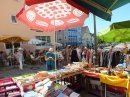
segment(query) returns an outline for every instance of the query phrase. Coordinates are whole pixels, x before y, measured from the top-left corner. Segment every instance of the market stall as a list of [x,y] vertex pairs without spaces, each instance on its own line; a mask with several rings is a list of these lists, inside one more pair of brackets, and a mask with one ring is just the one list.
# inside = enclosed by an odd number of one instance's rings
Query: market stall
[[[127,97],[130,97],[125,94],[129,94],[130,84],[129,84],[129,71],[130,69],[129,68],[120,68],[120,67],[117,67],[115,69],[109,69],[104,67],[97,67],[97,68],[94,68],[92,65],[92,64],[89,64],[87,62],[74,62],[73,64],[69,64],[62,69],[57,70],[57,74],[56,74],[56,72],[52,70],[52,71],[39,71],[40,72],[34,73],[34,74],[26,74],[26,75],[18,76],[19,77],[0,79],[0,95],[1,97],[5,97],[6,94],[8,97],[17,97],[17,95],[20,95],[24,97],[31,97],[31,95],[36,95],[36,97],[52,97],[50,95],[54,95],[56,93],[57,95],[55,97],[61,97],[61,96],[58,96],[58,95],[67,95],[68,97],[79,97],[80,95],[78,93],[76,93],[77,90],[76,89],[79,86],[76,84],[79,83],[81,86],[80,87],[85,88],[87,90],[88,89],[88,92],[90,92],[90,93],[95,92],[96,94],[100,94],[98,96],[104,97],[115,97],[116,94],[117,97],[124,97],[126,95]],[[71,93],[65,92],[64,90],[62,90],[64,86],[65,89],[68,89],[66,91],[72,92]],[[56,75],[57,75],[58,83],[56,83]],[[77,96],[71,96],[73,92],[73,95],[77,95]],[[72,88],[73,86],[76,86],[76,87]],[[63,85],[63,82],[64,82],[64,85]],[[114,95],[114,96],[111,95]],[[121,96],[118,95],[121,95]]]
[[[64,69],[57,70],[57,74],[56,73],[56,72],[52,70],[53,71],[40,71],[36,73],[23,75],[17,77],[2,79],[0,81],[0,97],[20,97],[20,94],[23,97],[52,97],[52,95],[55,95],[55,97],[63,97],[64,94],[67,97],[77,97],[81,96],[68,86],[72,84],[71,83],[63,79],[69,79],[71,77],[75,77],[75,81],[77,79],[77,75],[81,74],[83,69],[75,64],[72,66],[68,66],[64,67]],[[62,85],[62,80],[63,81],[65,81],[70,84],[66,84]],[[61,84],[56,83],[56,75],[57,75],[57,79]]]
[[99,67],[95,69],[92,69],[94,68],[88,69],[83,71],[82,74],[84,74],[86,77],[85,82],[85,86],[88,86],[88,80],[92,87],[92,89],[94,89],[99,88],[97,89],[101,91],[98,94],[102,96],[103,94],[106,97],[130,97],[130,86],[129,82],[130,83],[129,79],[130,75],[129,74],[129,69],[130,71],[129,67],[127,68],[123,68],[117,67],[113,69],[109,69],[104,67]]

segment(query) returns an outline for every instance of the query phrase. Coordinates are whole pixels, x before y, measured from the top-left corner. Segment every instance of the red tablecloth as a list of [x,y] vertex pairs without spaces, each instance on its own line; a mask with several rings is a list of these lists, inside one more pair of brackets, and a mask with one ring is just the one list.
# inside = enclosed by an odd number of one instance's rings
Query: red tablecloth
[[100,73],[91,72],[87,71],[83,71],[82,74],[83,74],[90,77],[96,78],[100,78]]

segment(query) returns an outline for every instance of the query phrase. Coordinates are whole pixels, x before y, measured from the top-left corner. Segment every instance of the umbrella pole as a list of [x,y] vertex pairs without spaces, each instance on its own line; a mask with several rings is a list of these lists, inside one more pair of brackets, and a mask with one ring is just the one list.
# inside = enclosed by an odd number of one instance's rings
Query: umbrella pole
[[[56,77],[56,84],[57,82],[57,67],[56,63],[57,65],[56,58],[56,44],[54,44],[54,48],[55,56],[55,70],[56,74],[55,79]],[[55,6],[54,8],[54,43],[56,43],[56,35],[55,22]]]
[[[14,42],[12,42],[12,53],[14,54]],[[13,65],[12,62],[11,60],[11,65]],[[13,57],[13,62],[14,60],[14,56]]]
[[94,61],[94,68],[97,64],[97,41],[96,28],[96,17],[93,13],[94,25],[94,51],[95,49],[94,55],[94,59],[93,57]]

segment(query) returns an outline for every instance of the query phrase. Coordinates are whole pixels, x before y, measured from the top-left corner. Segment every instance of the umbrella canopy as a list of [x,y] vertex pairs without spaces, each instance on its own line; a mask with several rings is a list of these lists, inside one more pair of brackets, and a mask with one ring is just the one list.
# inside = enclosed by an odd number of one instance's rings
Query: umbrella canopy
[[22,37],[18,36],[7,36],[9,35],[0,37],[0,42],[9,43],[17,43],[27,41],[29,41],[29,38]]
[[44,2],[48,2],[53,1],[55,0],[25,0],[25,4],[29,6],[35,4],[43,3]]
[[[88,11],[85,13],[78,9],[70,5],[65,1],[67,0],[57,0],[50,2],[46,3],[42,3],[29,6],[28,6],[25,4],[24,6],[16,16],[17,20],[18,20],[25,24],[31,29],[37,30],[41,30],[45,32],[54,32],[57,30],[62,30],[70,28],[79,27],[83,26],[84,24],[85,19],[89,16],[89,11]],[[55,62],[56,64],[56,53],[55,55]],[[56,34],[54,33],[54,37],[56,37]],[[54,45],[54,49],[56,46],[57,45]],[[56,71],[56,67],[57,68],[55,64],[55,69]],[[57,80],[57,75],[56,77],[56,82]],[[44,0],[40,0],[42,1]]]
[[103,30],[98,33],[98,37],[104,41],[107,42],[129,42],[130,40],[130,19],[129,21],[117,22],[110,25],[110,26]]
[[[69,28],[80,27],[84,25],[84,22],[87,17],[88,17],[89,12],[89,10],[87,14],[70,5],[65,1],[67,0],[54,0],[56,1],[46,3],[34,4],[36,5],[29,6],[25,5],[16,16],[17,20],[18,20],[25,24],[32,29],[36,29],[41,30],[47,32],[49,31],[52,32],[55,30],[65,30],[63,29]],[[55,26],[55,29],[54,28]]]
[[128,3],[130,3],[130,0],[101,0],[103,1],[99,0],[66,0],[67,2],[75,7],[80,9],[81,10],[85,12],[88,10],[90,10],[90,12],[99,17],[105,20],[109,21],[111,20],[112,12],[110,12]]
[[46,42],[35,38],[31,38],[33,39],[30,39],[28,43],[31,44],[41,44]]
[[49,42],[51,43],[47,43],[44,45],[50,46],[54,46],[54,45],[58,47],[62,46],[62,44],[61,43],[53,42]]
[[14,54],[14,43],[25,42],[25,41],[29,41],[29,38],[22,37],[18,36],[7,36],[9,35],[0,37],[0,42],[9,43],[11,43],[13,48],[12,49]]

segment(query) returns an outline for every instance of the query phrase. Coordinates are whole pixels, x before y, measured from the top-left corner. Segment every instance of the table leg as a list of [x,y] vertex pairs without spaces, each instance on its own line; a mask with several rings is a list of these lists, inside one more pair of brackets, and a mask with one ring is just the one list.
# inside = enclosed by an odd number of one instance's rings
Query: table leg
[[62,84],[62,77],[61,79],[61,86]]
[[86,89],[86,78],[85,76],[84,82],[85,86],[85,91]]
[[11,58],[9,60],[12,67],[12,62]]
[[64,79],[64,85],[66,85],[65,78]]
[[126,92],[126,97],[130,97],[127,95],[129,95],[128,88]]
[[100,90],[101,94],[101,97],[102,97],[102,83],[101,86],[101,92]]
[[105,97],[106,97],[106,83],[105,85]]

